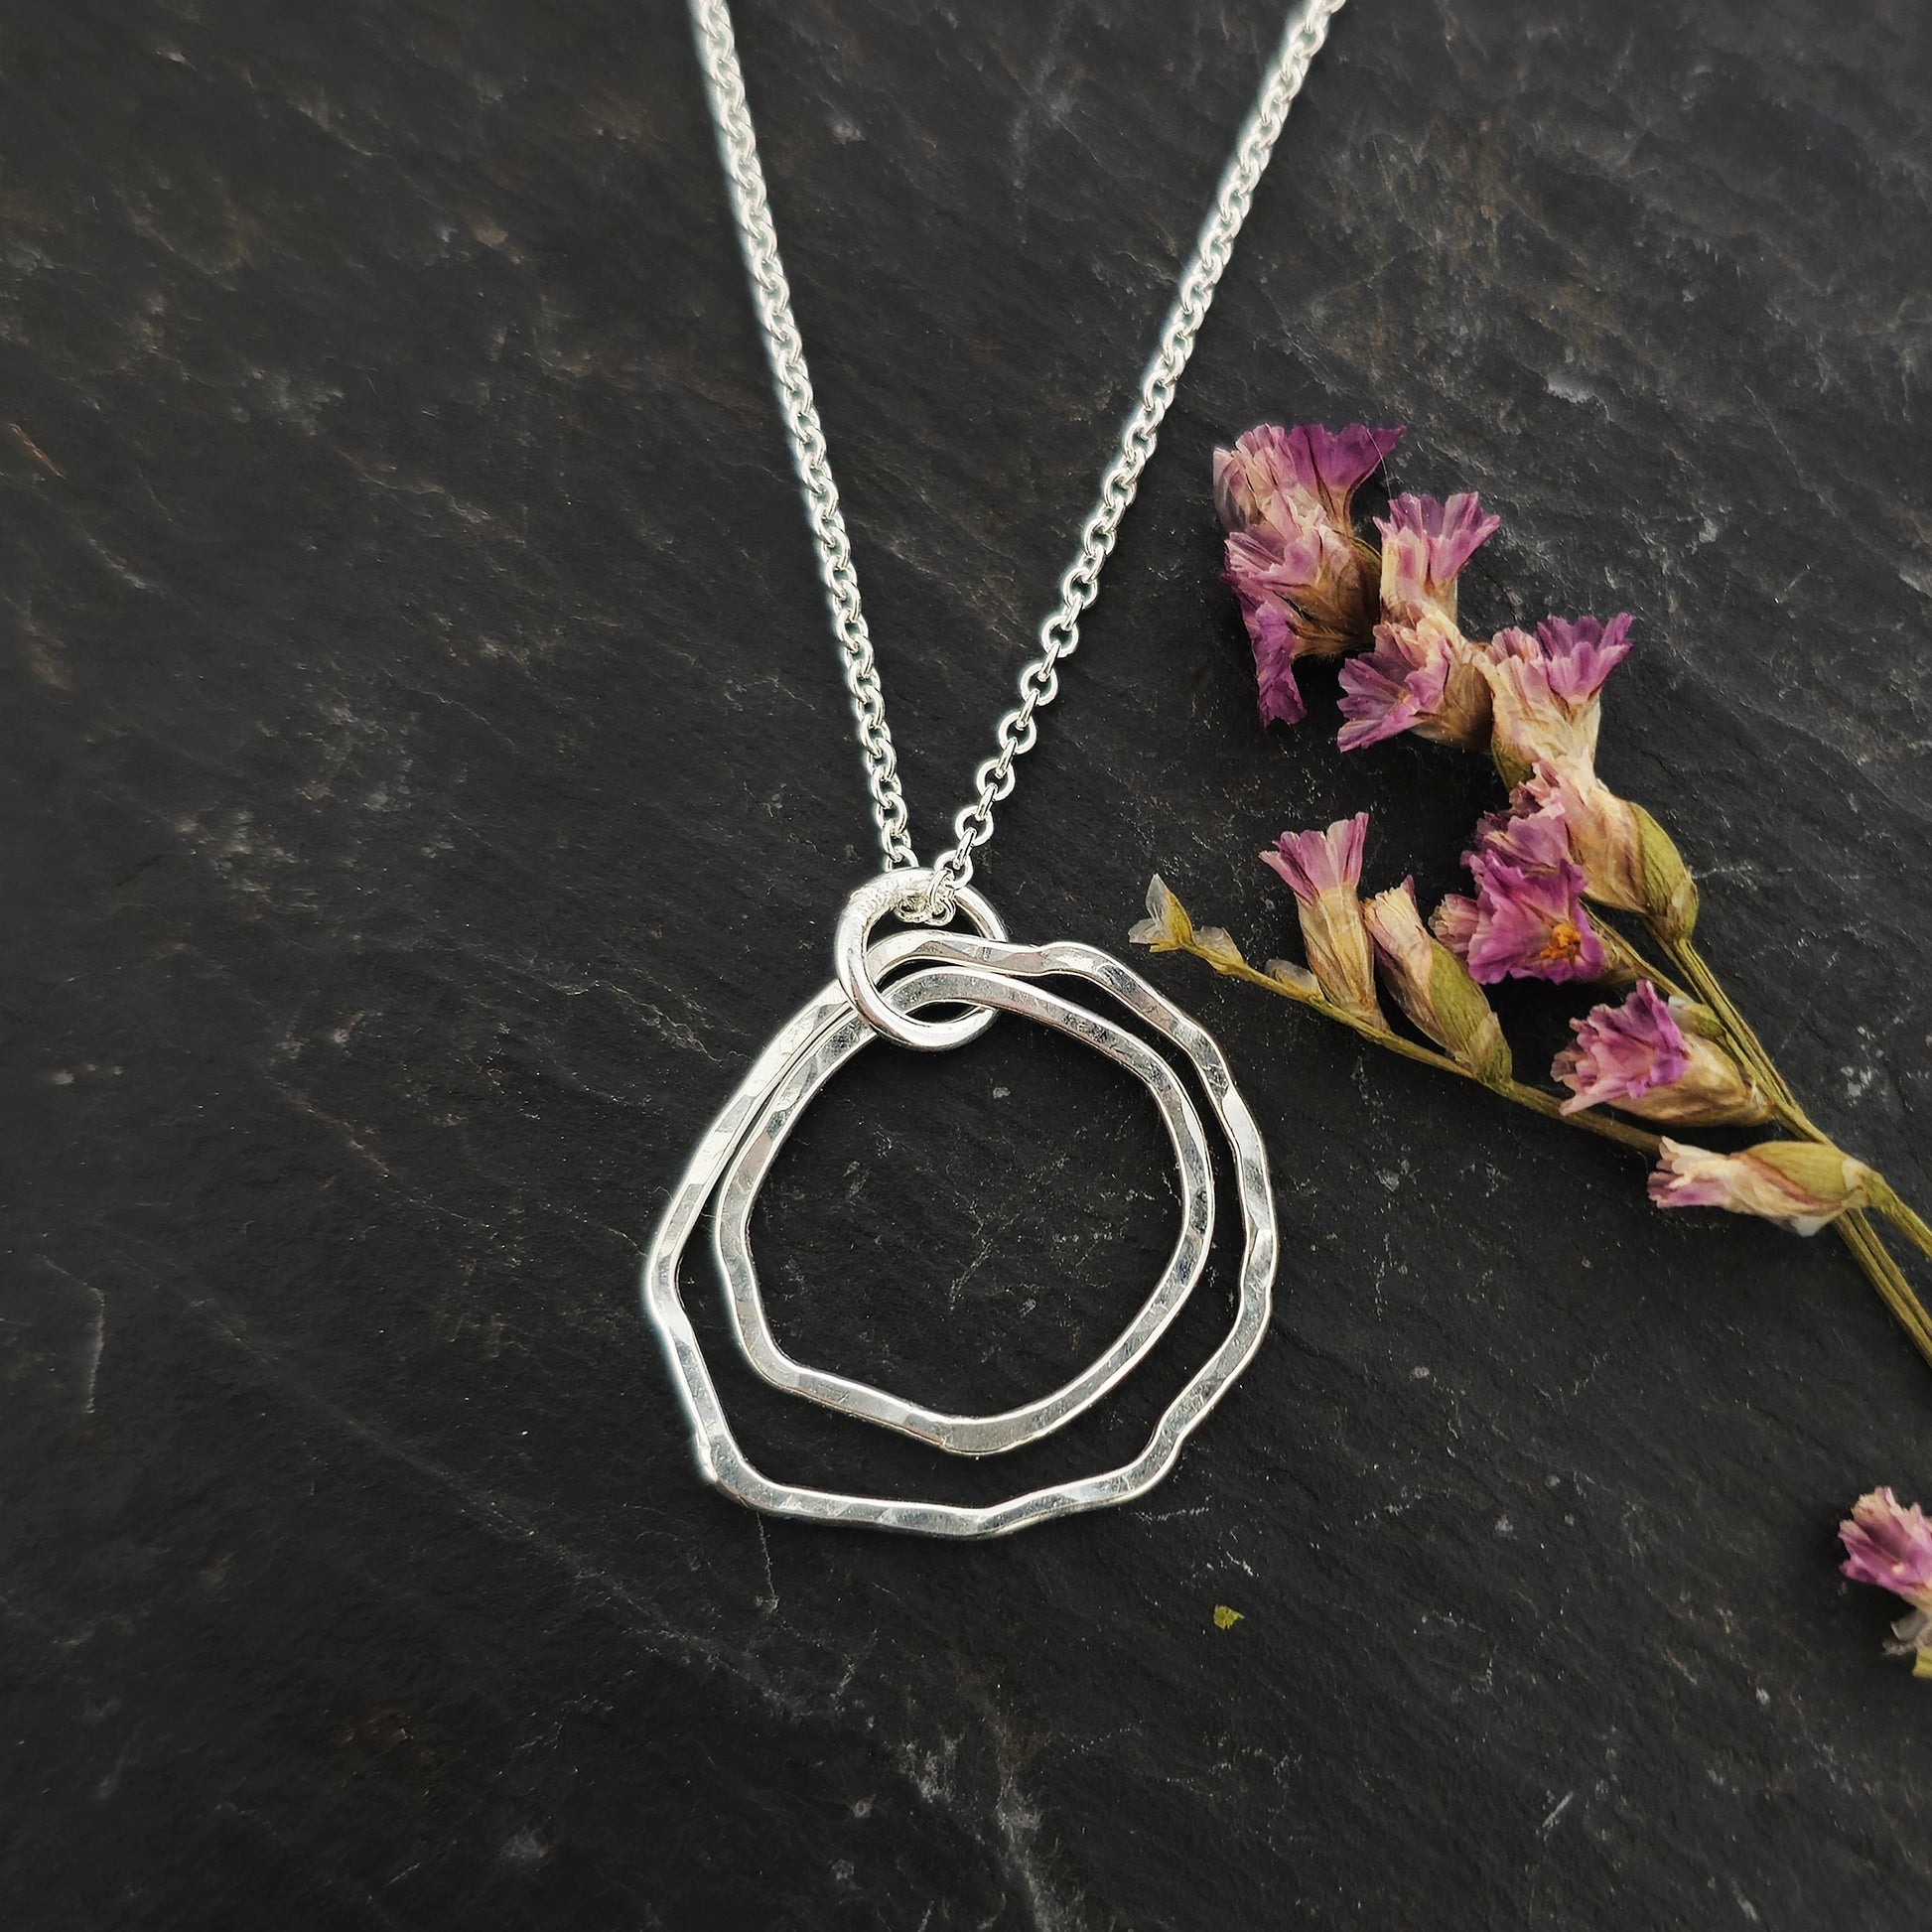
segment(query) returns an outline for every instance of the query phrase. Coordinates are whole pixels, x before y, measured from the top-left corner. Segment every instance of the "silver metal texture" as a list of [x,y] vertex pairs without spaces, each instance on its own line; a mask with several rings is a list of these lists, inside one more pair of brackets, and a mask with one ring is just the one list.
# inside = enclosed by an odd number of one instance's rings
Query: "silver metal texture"
[[[1270,1318],[1278,1240],[1266,1154],[1258,1131],[1212,1038],[1129,967],[1093,947],[1067,942],[1034,946],[941,931],[896,933],[869,948],[864,975],[901,1015],[960,1002],[1024,1013],[1098,1047],[1145,1081],[1161,1107],[1182,1171],[1182,1235],[1157,1289],[1126,1331],[1079,1377],[1040,1401],[992,1417],[951,1417],[854,1381],[801,1367],[777,1350],[764,1323],[745,1233],[757,1187],[778,1144],[817,1090],[877,1034],[835,980],[780,1029],[704,1135],[662,1215],[643,1265],[642,1300],[691,1431],[698,1467],[707,1480],[751,1507],[781,1516],[957,1538],[990,1538],[1059,1516],[1128,1501],[1156,1484],[1258,1347]],[[1145,1448],[1125,1464],[983,1506],[833,1493],[776,1480],[754,1467],[737,1445],[679,1292],[680,1259],[709,1204],[724,1193],[713,1240],[739,1338],[755,1368],[768,1381],[846,1414],[903,1431],[956,1453],[982,1455],[1018,1447],[1057,1429],[1102,1396],[1155,1344],[1197,1281],[1213,1216],[1214,1190],[1198,1114],[1164,1061],[1110,1022],[1027,983],[1044,977],[1076,978],[1104,992],[1180,1051],[1229,1146],[1244,1231],[1233,1321],[1227,1333],[1163,1414]],[[944,968],[890,980],[905,967]]]
[[[1057,664],[1078,647],[1080,616],[1097,597],[1098,579],[1141,476],[1290,107],[1343,0],[1305,0],[1293,13],[1234,145],[1119,441],[1054,607],[1038,627],[1038,649],[1019,675],[1020,702],[998,721],[995,754],[975,769],[976,796],[952,821],[956,844],[937,861],[924,917],[942,925],[951,916],[954,895],[974,875],[973,853],[992,837],[994,807],[1013,791],[1015,762],[1036,742],[1036,716],[1058,693]],[[693,28],[744,259],[808,513],[852,707],[887,870],[916,866],[874,652],[861,605],[849,542],[775,235],[726,0],[690,0]]]
[[[849,1001],[875,1030],[897,1043],[921,1050],[947,1050],[983,1034],[994,1016],[990,1008],[938,1023],[915,1020],[890,1002],[871,978],[866,952],[873,928],[889,910],[913,920],[930,904],[934,876],[928,868],[887,872],[851,894],[834,933],[835,974]],[[955,904],[966,913],[983,936],[1004,940],[1007,931],[989,903],[971,887],[956,891]]]
[[870,636],[862,610],[847,533],[778,248],[725,0],[690,0],[695,36],[736,224],[780,407],[802,486],[867,776],[875,823],[888,869],[916,865]]
[[799,1364],[781,1350],[766,1320],[749,1238],[753,1201],[785,1138],[810,1100],[846,1062],[881,1035],[856,1013],[821,1033],[772,1090],[723,1174],[713,1226],[714,1254],[727,1291],[727,1307],[741,1350],[761,1377],[776,1387],[964,1455],[993,1454],[1036,1440],[1086,1410],[1117,1384],[1157,1342],[1198,1282],[1205,1267],[1215,1215],[1210,1154],[1197,1111],[1169,1063],[1115,1024],[1038,987],[978,969],[933,967],[909,975],[887,996],[908,1011],[933,1001],[967,1001],[989,1016],[995,1007],[1039,1021],[1095,1047],[1137,1076],[1152,1093],[1178,1163],[1181,1224],[1173,1250],[1151,1296],[1120,1336],[1077,1376],[1046,1396],[994,1416],[947,1414],[868,1385]]

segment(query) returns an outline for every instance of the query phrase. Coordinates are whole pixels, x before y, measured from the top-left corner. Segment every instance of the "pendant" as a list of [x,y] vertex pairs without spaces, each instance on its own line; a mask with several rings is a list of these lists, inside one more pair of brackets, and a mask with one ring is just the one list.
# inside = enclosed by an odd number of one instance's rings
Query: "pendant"
[[[699,1474],[747,1506],[783,1517],[956,1538],[988,1538],[1060,1516],[1125,1502],[1146,1493],[1173,1467],[1183,1444],[1251,1359],[1269,1321],[1279,1243],[1266,1156],[1258,1130],[1212,1037],[1130,968],[1099,949],[1075,942],[1015,945],[982,896],[965,886],[954,892],[976,934],[913,928],[871,942],[872,929],[888,912],[916,904],[933,880],[928,868],[886,873],[851,896],[834,940],[837,977],[778,1031],[701,1139],[660,1219],[643,1263],[642,1303],[689,1424]],[[947,1050],[978,1037],[1001,1011],[1035,1020],[1093,1047],[1141,1079],[1153,1098],[1179,1166],[1181,1231],[1154,1290],[1121,1334],[1079,1374],[1047,1396],[993,1416],[955,1416],[794,1360],[776,1342],[764,1311],[748,1231],[757,1191],[795,1121],[839,1068],[881,1035],[920,1050]],[[983,1506],[840,1494],[776,1481],[751,1465],[735,1441],[678,1289],[679,1261],[708,1206],[729,1323],[744,1357],[764,1381],[793,1395],[962,1455],[992,1455],[1041,1439],[1100,1401],[1158,1342],[1202,1277],[1215,1220],[1212,1163],[1197,1104],[1171,1062],[1121,1026],[1034,982],[1076,979],[1100,990],[1173,1047],[1226,1140],[1245,1232],[1232,1327],[1168,1408],[1145,1447],[1129,1463]],[[933,1005],[966,1009],[942,1021],[916,1017]]]

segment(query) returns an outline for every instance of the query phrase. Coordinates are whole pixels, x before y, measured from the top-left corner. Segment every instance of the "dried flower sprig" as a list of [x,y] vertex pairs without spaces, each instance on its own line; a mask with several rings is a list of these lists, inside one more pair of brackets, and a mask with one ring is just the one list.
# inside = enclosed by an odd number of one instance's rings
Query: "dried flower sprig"
[[[1157,952],[1180,951],[1347,1026],[1379,1046],[1481,1084],[1517,1104],[1636,1149],[1655,1161],[1648,1195],[1659,1207],[1714,1206],[1766,1219],[1802,1235],[1834,1226],[1925,1358],[1932,1362],[1932,1320],[1870,1217],[1878,1213],[1929,1258],[1932,1230],[1872,1168],[1844,1152],[1812,1121],[1692,939],[1700,905],[1695,883],[1674,842],[1648,810],[1611,792],[1594,771],[1603,689],[1631,648],[1630,616],[1560,618],[1474,639],[1460,627],[1457,576],[1501,522],[1472,494],[1394,497],[1375,551],[1353,525],[1352,495],[1403,435],[1402,429],[1259,426],[1214,456],[1215,500],[1227,532],[1226,565],[1254,650],[1262,722],[1298,723],[1307,711],[1293,668],[1303,655],[1343,655],[1340,748],[1352,752],[1403,733],[1490,756],[1509,797],[1479,823],[1464,859],[1474,893],[1448,896],[1424,922],[1411,882],[1360,899],[1367,813],[1312,831],[1284,833],[1261,857],[1293,891],[1308,967],[1273,959],[1257,970],[1222,928],[1199,929],[1157,875],[1131,939]],[[1575,983],[1621,993],[1572,1023],[1575,1039],[1550,1068],[1563,1093],[1518,1080],[1502,1027],[1483,989],[1511,977]],[[1786,1136],[1725,1154],[1660,1136],[1636,1120],[1674,1128],[1773,1126]],[[1377,998],[1379,983],[1422,1039],[1397,1031]]]
[[1914,1677],[1932,1678],[1932,1524],[1919,1506],[1901,1507],[1890,1487],[1879,1487],[1861,1497],[1838,1531],[1848,1554],[1840,1569],[1846,1577],[1891,1590],[1912,1606],[1909,1614],[1893,1623],[1894,1642],[1885,1645],[1890,1653],[1914,1658]]

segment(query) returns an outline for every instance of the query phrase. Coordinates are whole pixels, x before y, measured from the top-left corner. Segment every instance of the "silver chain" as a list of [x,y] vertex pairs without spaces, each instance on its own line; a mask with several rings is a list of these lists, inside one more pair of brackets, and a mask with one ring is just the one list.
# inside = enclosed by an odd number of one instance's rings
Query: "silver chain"
[[[1013,791],[1015,761],[1036,742],[1036,713],[1058,695],[1057,664],[1078,647],[1080,615],[1097,599],[1099,575],[1136,488],[1293,100],[1344,0],[1307,0],[1293,13],[1233,149],[1144,375],[1139,396],[1083,530],[1078,554],[1060,582],[1060,601],[1038,627],[1039,650],[1019,675],[1020,703],[998,722],[995,755],[976,768],[977,797],[954,817],[955,846],[936,862],[925,916],[940,924],[952,915],[954,892],[973,878],[973,853],[993,836],[993,807]],[[689,0],[694,30],[744,258],[815,541],[888,871],[916,867],[877,666],[857,587],[850,546],[778,249],[726,0]]]

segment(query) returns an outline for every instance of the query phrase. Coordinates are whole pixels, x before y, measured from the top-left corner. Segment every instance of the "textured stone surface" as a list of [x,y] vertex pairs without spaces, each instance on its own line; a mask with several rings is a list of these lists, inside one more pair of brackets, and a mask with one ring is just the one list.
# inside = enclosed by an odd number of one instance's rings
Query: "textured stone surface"
[[[766,1526],[700,1489],[632,1300],[636,1254],[687,1147],[767,1032],[821,982],[841,894],[872,869],[863,792],[678,7],[523,0],[69,0],[0,20],[0,439],[11,1254],[0,1295],[6,1891],[22,1927],[515,1927],[1894,1926],[1924,1913],[1932,1694],[1878,1656],[1886,1600],[1835,1577],[1835,1518],[1871,1481],[1932,1494],[1932,1381],[1835,1242],[1646,1207],[1636,1165],[1170,960],[1160,979],[1220,1034],[1272,1141],[1288,1245],[1276,1329],[1253,1370],[1150,1502],[975,1551]],[[1424,746],[1338,759],[1329,682],[1300,734],[1259,733],[1204,487],[1211,444],[1259,416],[1409,421],[1398,483],[1480,489],[1508,519],[1464,589],[1472,620],[1627,607],[1642,644],[1613,689],[1605,769],[1674,825],[1706,884],[1708,947],[1825,1121],[1924,1196],[1931,1086],[1931,27],[1919,0],[1358,0],[1314,70],[984,880],[1017,931],[1118,942],[1152,867],[1261,955],[1281,947],[1284,905],[1251,852],[1279,829],[1372,808],[1371,882],[1448,886],[1484,772]],[[1264,0],[1125,6],[745,0],[743,48],[923,847],[950,818],[1063,560],[1278,15]],[[868,1053],[800,1132],[758,1227],[782,1337],[814,1359],[982,1406],[1053,1385],[1133,1307],[1171,1238],[1168,1167],[1152,1111],[1092,1055],[1010,1025],[950,1060]],[[989,1495],[1015,1477],[846,1433],[738,1388],[747,1435],[775,1467]],[[1220,1311],[1179,1326],[1173,1363],[1020,1475],[1131,1441]]]

